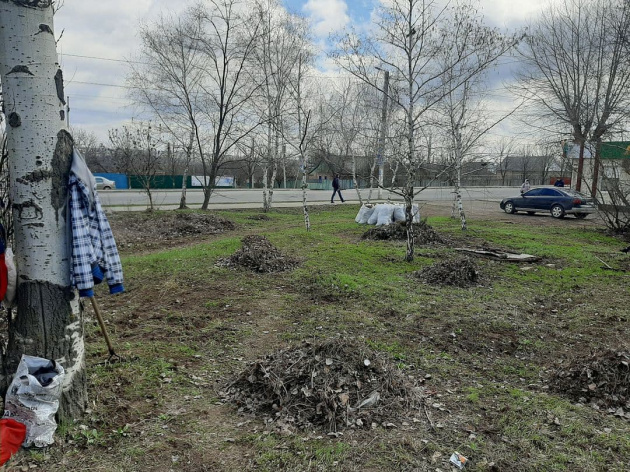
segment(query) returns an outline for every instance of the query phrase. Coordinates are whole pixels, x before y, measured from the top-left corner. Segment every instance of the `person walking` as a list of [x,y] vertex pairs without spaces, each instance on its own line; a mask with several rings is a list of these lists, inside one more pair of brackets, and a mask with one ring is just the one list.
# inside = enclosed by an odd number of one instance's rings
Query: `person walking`
[[565,186],[562,178],[556,178],[556,182],[555,180],[554,185],[556,187],[563,187]]
[[521,187],[521,194],[523,194],[529,191],[531,187],[529,182],[528,179],[525,179]]
[[333,194],[331,198],[331,203],[334,203],[334,200],[335,194],[338,194],[340,199],[343,204],[344,200],[342,196],[340,187],[339,174],[335,174],[334,178],[332,182],[333,190]]

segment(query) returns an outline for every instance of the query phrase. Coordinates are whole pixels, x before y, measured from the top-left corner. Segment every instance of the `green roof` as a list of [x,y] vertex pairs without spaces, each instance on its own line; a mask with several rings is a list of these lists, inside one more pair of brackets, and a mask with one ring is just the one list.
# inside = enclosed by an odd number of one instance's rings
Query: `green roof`
[[606,142],[602,143],[601,148],[601,159],[630,159],[630,141],[617,141],[615,142]]

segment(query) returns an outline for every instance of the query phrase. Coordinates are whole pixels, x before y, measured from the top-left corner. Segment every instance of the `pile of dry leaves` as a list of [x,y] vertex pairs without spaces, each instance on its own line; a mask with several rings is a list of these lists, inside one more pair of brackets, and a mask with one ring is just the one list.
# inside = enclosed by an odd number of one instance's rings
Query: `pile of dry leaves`
[[124,248],[128,246],[137,247],[160,247],[166,243],[191,237],[217,234],[235,229],[235,223],[212,213],[184,212],[117,212],[108,216],[118,246]]
[[555,391],[568,396],[574,400],[584,403],[589,403],[600,408],[605,408],[619,416],[624,416],[630,419],[630,352],[622,352],[608,351],[588,358],[582,358],[572,361],[570,365],[557,369],[550,381],[550,388]]
[[265,273],[277,272],[294,269],[299,263],[299,261],[283,254],[263,236],[257,235],[252,235],[246,237],[241,240],[242,246],[238,251],[228,258],[219,260],[217,264],[221,266],[230,267],[243,267],[258,272]]
[[475,263],[471,260],[467,258],[460,258],[452,260],[436,263],[413,273],[413,276],[431,285],[443,285],[454,286],[464,288],[476,285],[479,281],[479,272]]
[[322,429],[333,433],[345,428],[372,428],[375,424],[393,428],[396,421],[413,415],[413,409],[421,404],[421,390],[402,374],[386,353],[377,352],[362,344],[346,340],[336,339],[320,344],[305,343],[301,347],[279,351],[253,363],[234,381],[229,385],[224,393],[226,400],[236,404],[240,411],[263,416],[265,421],[281,431],[290,432],[296,429]]
[[[362,235],[362,239],[379,240],[394,240],[398,241],[407,239],[406,224],[403,222],[389,225],[376,227],[369,230]],[[419,223],[413,225],[414,229],[414,239],[416,244],[426,245],[431,244],[445,244],[444,240],[434,229],[423,220]]]

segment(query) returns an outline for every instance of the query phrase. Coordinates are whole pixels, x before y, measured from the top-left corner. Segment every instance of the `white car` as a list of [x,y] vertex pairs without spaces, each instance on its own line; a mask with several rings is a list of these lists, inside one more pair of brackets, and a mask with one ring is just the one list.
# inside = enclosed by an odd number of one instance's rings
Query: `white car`
[[108,190],[115,189],[116,185],[114,181],[105,178],[100,176],[95,176],[96,186],[97,189]]

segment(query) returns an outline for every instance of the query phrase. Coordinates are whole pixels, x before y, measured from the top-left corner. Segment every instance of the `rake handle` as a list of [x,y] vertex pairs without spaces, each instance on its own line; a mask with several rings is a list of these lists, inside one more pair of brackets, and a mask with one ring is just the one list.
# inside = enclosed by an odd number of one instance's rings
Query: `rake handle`
[[102,317],[96,300],[93,296],[89,297],[93,308],[96,314],[101,330],[106,342],[110,356],[114,356],[116,355],[113,348],[110,340]]

